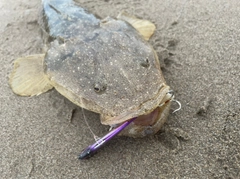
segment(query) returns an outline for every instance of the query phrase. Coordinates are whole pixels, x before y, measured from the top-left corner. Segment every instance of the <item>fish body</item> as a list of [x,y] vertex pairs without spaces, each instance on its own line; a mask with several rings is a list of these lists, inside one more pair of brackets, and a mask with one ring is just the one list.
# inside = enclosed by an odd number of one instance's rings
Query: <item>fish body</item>
[[[22,93],[15,91],[10,77],[10,83],[15,93],[22,95],[35,95],[44,92],[53,87],[64,96],[77,105],[84,108],[101,114],[101,122],[106,125],[118,125],[134,117],[139,117],[120,134],[136,137],[142,137],[147,135],[156,133],[165,121],[169,110],[172,95],[169,95],[170,88],[166,83],[162,74],[158,58],[155,51],[147,41],[155,30],[155,26],[151,22],[144,20],[122,13],[116,18],[107,17],[103,19],[98,18],[70,0],[43,0],[40,18],[40,26],[46,36],[46,41],[48,45],[48,50],[43,56],[34,56],[35,61],[42,63],[42,70],[41,74],[43,86],[36,86],[36,92]],[[23,63],[24,60],[20,60],[16,63]],[[35,64],[34,60],[31,61]],[[17,70],[16,66],[15,75]],[[45,84],[44,90],[42,89]]]

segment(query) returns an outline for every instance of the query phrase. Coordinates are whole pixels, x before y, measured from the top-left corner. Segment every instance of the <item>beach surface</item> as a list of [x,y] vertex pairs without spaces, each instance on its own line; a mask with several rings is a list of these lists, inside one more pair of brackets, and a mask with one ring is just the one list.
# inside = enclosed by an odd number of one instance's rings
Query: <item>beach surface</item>
[[[102,136],[108,132],[108,127],[100,124],[99,115],[81,108],[73,104],[55,90],[33,97],[21,97],[14,94],[8,85],[8,77],[13,67],[13,62],[17,57],[21,57],[42,52],[44,45],[42,41],[38,21],[38,14],[41,4],[41,0],[0,0],[0,92],[0,178],[123,178],[154,178],[240,178],[240,36],[240,0],[227,1],[223,0],[214,1],[210,0],[193,1],[143,0],[134,1],[122,0],[107,0],[103,1],[91,0],[86,1],[82,0],[78,1],[83,7],[102,18],[109,16],[116,17],[120,11],[125,11],[138,17],[152,21],[156,25],[157,29],[150,42],[158,53],[164,77],[171,88],[175,93],[175,98],[182,103],[182,109],[174,114],[170,114],[166,123],[160,132],[151,137],[136,139],[125,137],[117,137],[111,141],[89,160],[80,161],[77,156],[85,147],[94,142],[93,138],[83,118],[84,113],[92,129],[97,135]],[[177,104],[173,103],[171,112],[177,108]]]

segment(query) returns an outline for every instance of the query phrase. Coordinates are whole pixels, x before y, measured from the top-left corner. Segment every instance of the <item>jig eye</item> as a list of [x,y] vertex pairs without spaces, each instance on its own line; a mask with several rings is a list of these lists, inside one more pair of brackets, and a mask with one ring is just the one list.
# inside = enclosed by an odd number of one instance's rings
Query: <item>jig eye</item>
[[140,65],[146,68],[150,66],[149,59],[147,58],[141,62]]

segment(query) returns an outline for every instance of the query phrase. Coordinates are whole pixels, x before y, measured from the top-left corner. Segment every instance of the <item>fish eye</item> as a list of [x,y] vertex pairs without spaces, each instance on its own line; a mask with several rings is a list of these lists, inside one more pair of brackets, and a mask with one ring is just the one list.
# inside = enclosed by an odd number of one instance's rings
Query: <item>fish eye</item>
[[142,66],[146,68],[150,66],[149,59],[147,58],[143,60],[142,60],[140,64]]
[[94,87],[94,91],[97,93],[100,93],[106,90],[106,85],[105,84],[95,83]]
[[100,88],[96,87],[94,87],[94,91],[96,92],[100,92]]

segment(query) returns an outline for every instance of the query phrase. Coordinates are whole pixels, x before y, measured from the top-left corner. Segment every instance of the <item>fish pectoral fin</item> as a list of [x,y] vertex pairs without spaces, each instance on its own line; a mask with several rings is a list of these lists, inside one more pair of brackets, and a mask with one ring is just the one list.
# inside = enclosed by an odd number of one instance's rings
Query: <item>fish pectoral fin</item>
[[149,40],[149,39],[153,34],[156,28],[156,26],[151,22],[147,20],[140,19],[134,16],[132,16],[128,14],[125,12],[121,12],[117,17],[118,19],[123,20],[129,23],[142,35],[145,40]]
[[15,93],[21,96],[31,96],[38,95],[45,92],[49,90],[54,87],[49,83],[49,81],[44,72],[43,66],[44,54],[37,54],[35,55],[27,56],[22,58],[18,58],[14,63],[14,67],[9,77],[9,83],[14,93]]

